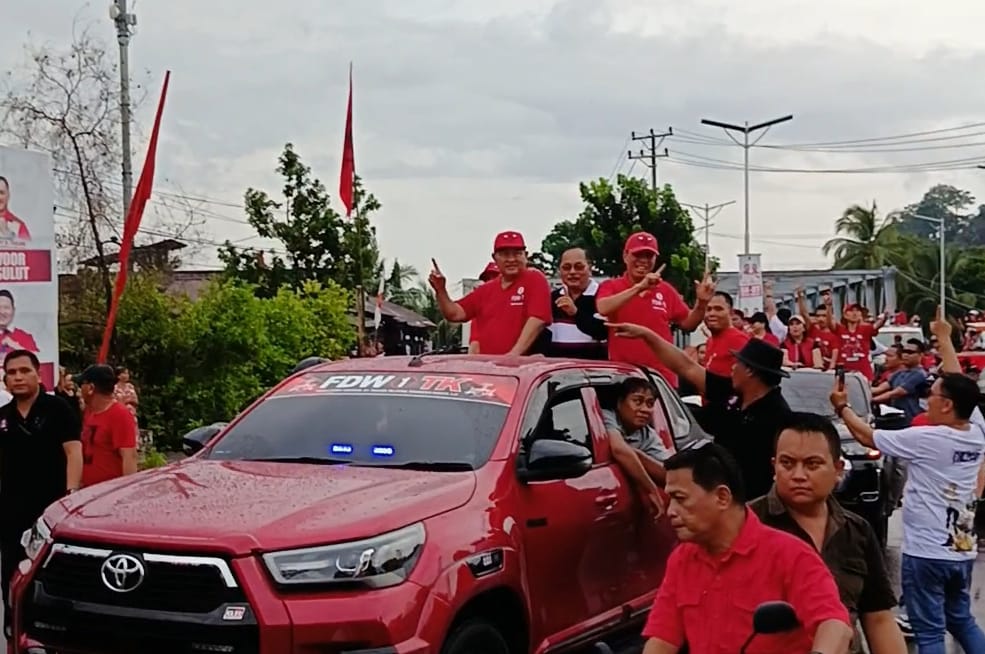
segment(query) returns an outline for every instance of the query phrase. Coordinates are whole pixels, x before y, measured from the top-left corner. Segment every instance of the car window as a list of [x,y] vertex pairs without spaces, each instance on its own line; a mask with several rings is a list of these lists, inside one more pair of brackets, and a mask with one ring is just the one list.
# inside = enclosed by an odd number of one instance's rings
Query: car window
[[558,440],[563,440],[578,444],[592,450],[592,444],[591,433],[584,405],[579,392],[557,402],[552,405],[537,431],[537,438],[550,438]]
[[674,440],[680,440],[688,436],[691,430],[691,420],[686,410],[677,395],[660,375],[650,374],[651,380],[657,385],[668,422],[671,428]]
[[403,465],[422,462],[432,463],[466,464],[477,469],[488,460],[501,432],[518,383],[514,378],[499,377],[411,374],[346,374],[312,373],[292,379],[230,426],[205,456],[221,460],[264,459],[337,459],[359,465]]

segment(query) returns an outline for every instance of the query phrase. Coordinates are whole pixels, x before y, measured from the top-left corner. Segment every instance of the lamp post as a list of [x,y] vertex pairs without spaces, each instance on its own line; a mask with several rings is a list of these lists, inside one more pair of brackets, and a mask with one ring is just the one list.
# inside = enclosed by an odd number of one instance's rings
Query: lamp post
[[939,275],[939,302],[941,309],[942,316],[946,316],[945,305],[946,307],[945,252],[945,221],[941,218],[926,216],[914,213],[911,213],[907,215],[938,225],[939,235],[939,264],[940,268]]
[[[765,136],[766,131],[750,144],[749,135],[756,131],[769,128],[774,125],[792,120],[794,115],[788,115],[750,126],[747,120],[743,125],[739,125],[706,119],[701,120],[701,124],[722,128],[731,139],[744,150],[744,190],[745,212],[744,237],[744,254],[750,254],[750,227],[749,204],[749,149],[754,146]],[[741,132],[743,136],[743,142],[738,141],[730,134],[730,130]]]

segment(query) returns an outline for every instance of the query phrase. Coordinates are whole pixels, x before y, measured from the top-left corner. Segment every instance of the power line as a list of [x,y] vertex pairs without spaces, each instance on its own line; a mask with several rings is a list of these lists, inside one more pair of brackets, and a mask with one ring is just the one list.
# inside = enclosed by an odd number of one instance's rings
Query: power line
[[[703,220],[704,224],[703,229],[705,234],[704,238],[705,260],[705,270],[709,270],[710,246],[710,228],[712,224],[710,221],[720,213],[723,208],[735,203],[735,200],[711,206],[707,203],[703,206],[696,205],[685,203],[679,203],[695,211],[699,211],[703,210],[704,215]],[[713,209],[715,214],[710,214]]]
[[630,132],[632,141],[648,141],[649,145],[645,150],[641,149],[638,154],[628,151],[627,156],[629,160],[638,161],[644,161],[649,166],[651,174],[651,187],[654,192],[657,190],[657,159],[669,157],[668,149],[664,148],[662,153],[657,152],[667,137],[673,135],[672,128],[668,128],[667,132],[658,134],[651,128],[647,134],[638,135],[634,132]]
[[[956,159],[900,164],[892,164],[853,168],[803,168],[760,166],[750,166],[749,170],[755,172],[811,174],[848,174],[901,173],[933,172],[959,170],[968,170],[976,168],[984,158],[980,156]],[[676,151],[667,159],[670,162],[712,169],[727,170],[744,170],[743,164],[736,161],[704,156],[692,152]]]
[[823,146],[850,145],[889,141],[896,141],[904,139],[978,128],[985,127],[985,122],[979,122],[958,126],[907,133],[896,135],[844,140],[781,144],[790,147]]

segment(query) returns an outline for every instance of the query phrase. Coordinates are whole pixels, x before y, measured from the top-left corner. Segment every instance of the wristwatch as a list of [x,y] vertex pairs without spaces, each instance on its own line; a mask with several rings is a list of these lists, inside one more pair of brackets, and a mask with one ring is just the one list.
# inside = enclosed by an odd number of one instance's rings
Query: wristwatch
[[834,410],[836,416],[840,418],[844,410],[851,408],[848,403],[843,403],[836,406]]

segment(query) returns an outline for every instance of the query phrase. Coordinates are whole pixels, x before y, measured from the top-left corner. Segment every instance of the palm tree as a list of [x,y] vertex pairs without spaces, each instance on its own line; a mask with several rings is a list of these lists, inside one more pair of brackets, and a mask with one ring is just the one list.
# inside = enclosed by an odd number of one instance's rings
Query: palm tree
[[874,269],[889,265],[898,265],[900,261],[900,242],[895,219],[891,217],[879,219],[877,205],[873,202],[870,209],[857,204],[846,209],[835,225],[838,236],[827,241],[822,248],[824,255],[834,255],[834,269]]
[[[904,241],[907,245],[907,250],[911,254],[906,266],[902,270],[904,274],[897,292],[901,300],[901,308],[909,313],[919,314],[925,317],[932,316],[939,302],[940,267],[939,250],[923,238],[905,237]],[[949,306],[958,305],[959,309],[976,307],[980,300],[972,293],[954,287],[952,280],[961,279],[974,270],[967,267],[975,262],[964,250],[949,247],[945,253],[945,292]]]

